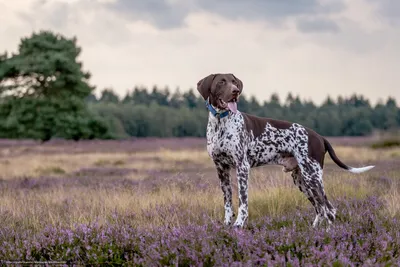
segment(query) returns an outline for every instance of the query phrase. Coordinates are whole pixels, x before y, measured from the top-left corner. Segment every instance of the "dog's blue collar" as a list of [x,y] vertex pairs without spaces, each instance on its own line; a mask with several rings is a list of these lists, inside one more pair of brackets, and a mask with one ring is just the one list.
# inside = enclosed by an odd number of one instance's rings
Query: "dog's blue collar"
[[213,116],[221,118],[225,117],[229,115],[229,110],[222,112],[222,113],[215,110],[213,106],[208,103],[208,101],[205,101],[206,106],[208,109],[213,115]]

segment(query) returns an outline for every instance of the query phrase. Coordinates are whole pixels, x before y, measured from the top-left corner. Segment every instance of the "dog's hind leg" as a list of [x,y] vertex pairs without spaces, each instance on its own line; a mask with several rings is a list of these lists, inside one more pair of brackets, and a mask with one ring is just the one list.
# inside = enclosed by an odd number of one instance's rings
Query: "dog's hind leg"
[[306,166],[299,164],[299,168],[296,168],[292,173],[292,175],[294,182],[299,188],[307,197],[314,207],[317,214],[312,225],[315,227],[319,225],[325,217],[331,225],[335,219],[336,210],[329,201],[325,193],[323,184],[322,179],[322,170],[317,162],[312,162],[311,159]]
[[294,170],[293,170],[291,175],[293,179],[294,184],[298,187],[301,192],[304,193],[307,198],[311,203],[314,207],[316,212],[316,216],[312,225],[314,227],[315,227],[321,223],[324,217],[322,216],[321,215],[320,210],[318,205],[317,205],[312,193],[309,191],[305,181],[302,176],[299,167],[298,167]]
[[323,218],[326,218],[330,224],[335,220],[336,210],[328,200],[325,193],[322,179],[323,173],[323,169],[319,162],[309,157],[308,152],[308,135],[306,130],[302,127],[297,127],[295,135],[296,137],[296,147],[292,152],[298,164],[298,168],[292,173],[296,178],[296,179],[301,181],[302,188],[301,189],[306,195],[309,200],[313,205],[317,213],[316,217],[313,223],[314,228],[320,223]]

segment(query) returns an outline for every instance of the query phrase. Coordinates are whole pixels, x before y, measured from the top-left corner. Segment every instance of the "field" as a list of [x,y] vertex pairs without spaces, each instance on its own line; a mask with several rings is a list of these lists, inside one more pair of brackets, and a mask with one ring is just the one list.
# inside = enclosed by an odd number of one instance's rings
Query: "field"
[[[243,230],[223,226],[223,199],[214,167],[207,154],[204,139],[148,139],[123,141],[91,141],[73,142],[56,140],[43,144],[31,141],[0,140],[0,259],[4,261],[60,261],[73,264],[125,264],[139,266],[221,266],[326,265],[343,266],[362,265],[387,266],[400,264],[400,148],[372,149],[364,139],[339,138],[331,139],[337,154],[343,161],[353,166],[376,165],[371,171],[361,174],[352,174],[337,167],[327,155],[324,176],[326,194],[338,210],[337,220],[329,232],[325,230],[325,225],[316,229],[309,227],[315,215],[311,204],[294,185],[289,174],[282,172],[279,166],[268,166],[252,169],[249,186],[249,222]],[[232,173],[235,209],[237,209],[237,190],[235,173]]]

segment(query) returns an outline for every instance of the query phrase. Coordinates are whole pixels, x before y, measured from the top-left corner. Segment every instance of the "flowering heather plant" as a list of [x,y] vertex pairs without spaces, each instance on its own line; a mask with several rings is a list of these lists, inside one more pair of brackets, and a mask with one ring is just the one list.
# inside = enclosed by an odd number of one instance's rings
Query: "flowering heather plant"
[[20,232],[7,228],[0,228],[0,258],[10,260],[43,261],[48,260],[82,264],[126,264],[138,266],[241,266],[272,266],[285,264],[289,266],[311,265],[356,266],[361,264],[378,266],[399,265],[400,237],[398,219],[388,218],[381,214],[382,203],[371,197],[364,200],[340,201],[339,206],[338,222],[327,232],[324,227],[312,229],[308,223],[313,214],[312,210],[298,211],[279,218],[261,218],[251,223],[244,229],[235,229],[205,218],[204,223],[183,225],[174,227],[166,225],[149,229],[134,227],[125,223],[123,219],[115,220],[120,223],[96,224],[78,224],[71,228],[49,226],[37,234],[33,234],[27,230]]
[[[292,178],[277,167],[256,168],[251,172],[249,194],[250,219],[244,230],[223,225],[223,198],[214,166],[208,157],[203,139],[138,139],[122,141],[99,141],[71,142],[56,140],[43,144],[26,141],[0,141],[0,265],[9,261],[62,261],[68,264],[148,266],[388,266],[399,266],[400,236],[398,217],[400,213],[399,149],[385,150],[373,150],[368,148],[339,147],[337,151],[346,161],[361,165],[371,160],[378,168],[357,176],[342,172],[327,161],[324,179],[327,193],[338,210],[337,220],[327,233],[325,224],[316,229],[310,227],[316,213],[308,201],[293,183]],[[233,177],[234,204],[237,208],[237,186]]]

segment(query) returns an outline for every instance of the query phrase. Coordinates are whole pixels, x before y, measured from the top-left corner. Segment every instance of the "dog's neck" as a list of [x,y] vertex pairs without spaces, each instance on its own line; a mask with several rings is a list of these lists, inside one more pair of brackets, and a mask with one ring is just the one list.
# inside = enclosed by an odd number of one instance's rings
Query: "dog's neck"
[[230,114],[230,111],[228,110],[222,110],[213,106],[212,104],[207,101],[205,103],[207,108],[211,114],[211,115],[215,117],[215,118],[222,119],[226,117]]
[[234,113],[229,110],[224,110],[216,109],[217,111],[225,113],[226,112],[225,116],[214,115],[211,111],[208,112],[209,116],[208,117],[208,125],[213,127],[213,129],[223,129],[227,127],[230,127],[230,125],[235,123],[235,119],[233,119],[238,117],[236,116],[241,116],[240,110],[235,113]]

